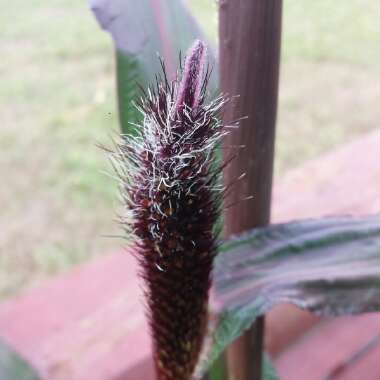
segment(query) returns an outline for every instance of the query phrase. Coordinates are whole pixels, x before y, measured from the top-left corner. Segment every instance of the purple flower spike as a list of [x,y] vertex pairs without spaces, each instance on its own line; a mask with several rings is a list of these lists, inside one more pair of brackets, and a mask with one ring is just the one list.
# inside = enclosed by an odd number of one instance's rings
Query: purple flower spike
[[144,94],[138,107],[144,117],[137,136],[122,135],[122,140],[111,158],[121,182],[121,193],[128,216],[122,220],[123,227],[135,238],[138,258],[145,287],[157,380],[190,380],[198,360],[207,326],[208,312],[208,295],[213,259],[217,252],[215,226],[220,214],[224,190],[221,184],[221,169],[215,162],[216,149],[225,132],[218,115],[225,101],[221,96],[206,105],[204,101],[208,75],[204,71],[206,48],[202,41],[196,41],[187,56],[180,81],[169,82],[165,74]]

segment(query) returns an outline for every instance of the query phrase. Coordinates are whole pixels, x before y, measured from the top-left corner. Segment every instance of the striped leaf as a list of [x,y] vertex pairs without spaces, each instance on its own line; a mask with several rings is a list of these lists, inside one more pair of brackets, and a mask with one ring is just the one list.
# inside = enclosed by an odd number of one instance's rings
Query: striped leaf
[[367,312],[380,310],[380,215],[362,217],[341,217],[300,221],[257,229],[247,232],[224,243],[216,260],[213,279],[213,302],[212,309],[217,321],[213,329],[212,346],[204,365],[206,369],[226,346],[248,329],[257,317],[263,314],[276,304],[289,302],[320,315],[334,316]]

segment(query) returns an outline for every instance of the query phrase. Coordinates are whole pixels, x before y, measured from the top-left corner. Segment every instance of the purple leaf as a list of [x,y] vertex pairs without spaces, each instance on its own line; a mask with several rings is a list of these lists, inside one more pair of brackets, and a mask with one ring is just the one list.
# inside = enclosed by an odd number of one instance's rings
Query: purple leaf
[[[161,56],[164,60],[169,79],[175,78],[180,52],[184,53],[195,39],[205,40],[201,30],[187,8],[181,0],[88,0],[90,6],[101,27],[111,34],[116,48],[117,66],[117,83],[120,121],[124,134],[132,131],[131,123],[138,123],[140,116],[133,107],[133,102],[138,101],[140,96],[139,85],[146,89],[148,85],[154,82],[156,74],[161,72],[160,62],[157,56]],[[209,91],[214,94],[218,87],[217,83],[218,78],[214,55],[209,48],[208,61],[213,69],[209,82]]]
[[225,347],[247,329],[257,317],[263,314],[276,304],[289,302],[320,315],[334,316],[375,311],[380,311],[380,215],[362,217],[341,217],[301,221],[271,226],[253,230],[231,239],[221,246],[220,252],[215,261],[213,280],[213,300],[212,309],[217,321],[214,330],[211,350],[203,367],[207,368]]

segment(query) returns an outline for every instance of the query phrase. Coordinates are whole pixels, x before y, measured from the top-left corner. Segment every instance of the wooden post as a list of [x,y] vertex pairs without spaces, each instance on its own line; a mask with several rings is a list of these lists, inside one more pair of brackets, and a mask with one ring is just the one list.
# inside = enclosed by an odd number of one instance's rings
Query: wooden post
[[[241,117],[248,117],[240,122],[240,128],[226,137],[224,143],[224,152],[226,159],[236,152],[236,146],[244,145],[237,158],[226,168],[224,175],[225,183],[233,182],[241,173],[246,173],[245,179],[238,183],[226,201],[226,205],[236,204],[225,211],[225,237],[255,227],[269,224],[274,151],[276,113],[277,107],[281,30],[282,0],[219,0],[220,65],[221,91],[229,96],[240,96],[228,105],[223,120],[228,123]],[[235,380],[260,380],[264,329],[264,318],[260,318],[247,333],[233,343],[227,351],[227,357],[229,378]],[[253,199],[240,202],[243,197],[253,195]]]

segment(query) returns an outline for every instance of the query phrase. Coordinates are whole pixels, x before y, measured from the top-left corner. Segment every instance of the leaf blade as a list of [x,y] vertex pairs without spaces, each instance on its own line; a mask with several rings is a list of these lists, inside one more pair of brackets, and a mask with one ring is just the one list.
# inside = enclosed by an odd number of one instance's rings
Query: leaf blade
[[223,351],[226,346],[248,329],[254,320],[278,303],[289,302],[320,315],[334,315],[353,314],[380,310],[380,215],[363,217],[342,217],[303,221],[271,226],[254,230],[233,238],[222,246],[215,263],[213,291],[213,313],[218,317],[213,336],[213,342],[206,361],[206,367]]
[[39,378],[35,371],[30,367],[28,363],[12,350],[4,343],[0,341],[0,379],[15,380],[38,380]]
[[279,377],[271,360],[268,354],[264,352],[262,366],[262,374],[263,380],[279,380]]
[[[149,84],[154,83],[156,74],[161,72],[161,65],[158,56],[163,57],[170,80],[174,78],[179,61],[179,53],[186,51],[193,41],[198,38],[205,40],[203,32],[182,1],[150,0],[88,0],[91,9],[102,28],[111,34],[116,50],[117,86],[119,110],[119,118],[123,133],[133,133],[134,126],[130,123],[140,123],[141,116],[133,106],[133,102],[138,100],[140,93],[138,85],[145,89]],[[217,87],[217,70],[215,69],[210,82],[213,92]],[[216,68],[215,58],[211,48],[209,58],[211,64]]]

